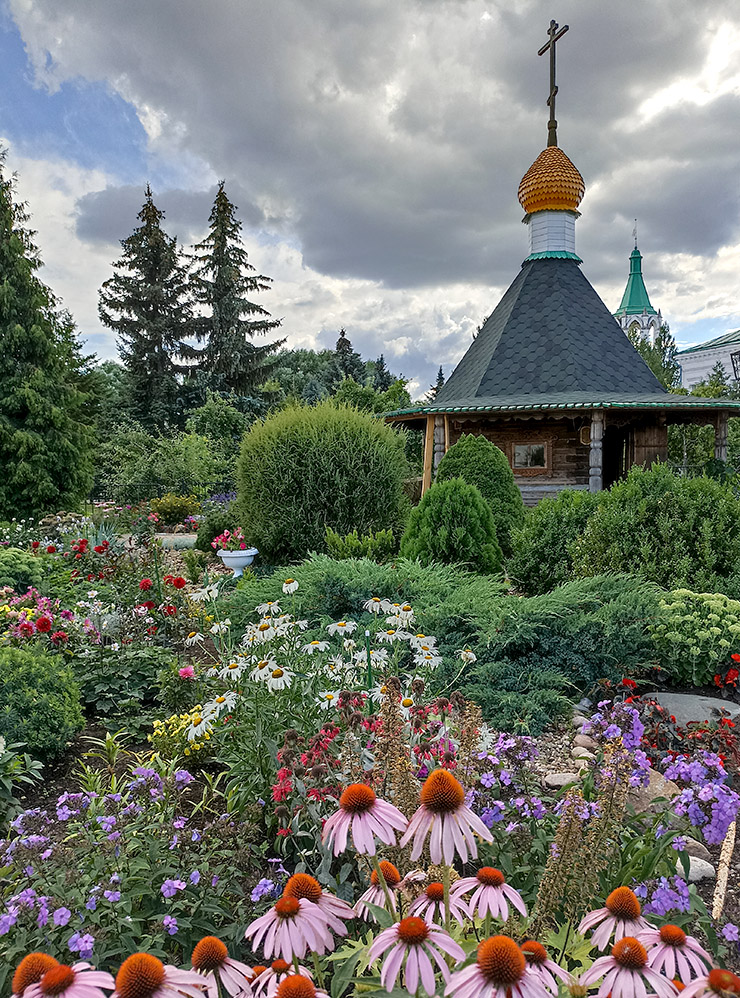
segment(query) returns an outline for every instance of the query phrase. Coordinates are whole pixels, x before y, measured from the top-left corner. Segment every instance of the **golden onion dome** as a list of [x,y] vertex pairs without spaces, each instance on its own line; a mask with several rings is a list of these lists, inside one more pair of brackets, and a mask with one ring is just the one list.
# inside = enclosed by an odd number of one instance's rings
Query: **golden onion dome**
[[558,146],[547,146],[525,174],[519,185],[518,198],[525,212],[530,213],[545,210],[577,210],[585,191],[585,186],[582,176],[566,154]]

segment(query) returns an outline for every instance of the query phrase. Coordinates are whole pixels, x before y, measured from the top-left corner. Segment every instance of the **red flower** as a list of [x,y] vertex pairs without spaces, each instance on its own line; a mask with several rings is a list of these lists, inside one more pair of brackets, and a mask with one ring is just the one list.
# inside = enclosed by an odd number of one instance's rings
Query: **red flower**
[[277,830],[276,835],[280,837],[286,837],[292,834],[291,828],[281,828]]
[[30,621],[26,620],[19,624],[19,631],[23,636],[28,637],[32,636],[34,632],[34,625]]
[[146,632],[148,635],[152,635],[156,634],[157,630],[157,626],[153,625],[148,628],[147,628]]
[[60,630],[55,632],[51,636],[51,641],[56,644],[60,644],[65,642],[68,640],[68,636],[66,632]]
[[163,580],[165,584],[172,584],[174,580],[174,576],[170,575],[172,574],[168,574],[164,576]]
[[56,553],[57,549],[55,545],[51,544],[46,547],[46,551],[49,555],[50,554]]
[[41,616],[35,621],[35,625],[38,632],[43,633],[48,633],[51,629],[52,625],[52,621],[49,617],[45,616]]
[[724,684],[723,683],[722,678],[720,674],[715,674],[713,678],[714,678],[714,682],[715,686],[720,687]]
[[740,670],[733,668],[728,670],[724,681],[728,684],[735,684],[740,676]]
[[173,583],[174,587],[179,590],[185,587],[187,583],[183,577],[177,576],[179,577],[174,578]]
[[731,728],[735,727],[735,722],[727,718],[722,717],[719,721],[719,725],[727,728]]
[[140,590],[145,591],[150,590],[153,585],[152,580],[148,578],[145,578],[140,581],[139,586]]
[[177,613],[177,606],[171,605],[164,605],[162,608],[162,612],[167,615],[173,615]]
[[102,545],[95,545],[93,549],[95,553],[101,554],[104,553],[105,549]]
[[144,607],[148,610],[152,610],[155,606],[155,602],[153,600],[149,600],[144,602],[140,605]]
[[87,576],[87,581],[93,581],[95,578],[95,574],[93,573],[89,573]]
[[635,689],[637,684],[635,680],[628,678],[624,678],[620,681],[622,686],[627,687],[631,689]]
[[731,655],[731,659],[736,662],[740,662],[740,653],[734,653]]
[[38,541],[34,541],[31,543],[31,547],[34,551],[37,550],[40,546],[40,542]]

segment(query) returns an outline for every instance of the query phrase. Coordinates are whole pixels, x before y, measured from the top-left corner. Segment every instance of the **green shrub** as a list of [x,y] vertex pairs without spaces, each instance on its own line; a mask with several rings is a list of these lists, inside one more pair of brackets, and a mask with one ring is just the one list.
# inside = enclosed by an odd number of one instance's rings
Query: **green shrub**
[[9,586],[19,593],[25,593],[29,587],[39,587],[44,574],[42,559],[16,548],[0,548],[0,587]]
[[740,502],[729,486],[705,477],[680,478],[664,465],[655,465],[651,469],[633,468],[625,479],[600,495],[597,509],[588,522],[583,536],[573,544],[574,573],[585,576],[608,572],[632,572],[669,589],[686,587],[696,591],[717,590],[717,580],[729,577],[740,560]]
[[606,575],[567,583],[547,594],[528,598],[511,597],[497,604],[473,647],[480,661],[505,665],[514,673],[524,670],[551,670],[561,673],[580,689],[587,690],[597,679],[639,674],[655,661],[656,655],[649,627],[657,618],[660,592],[656,587],[631,576]]
[[212,553],[211,541],[226,530],[232,530],[237,526],[235,513],[233,511],[234,503],[227,507],[218,506],[211,509],[200,521],[195,543],[195,548],[203,552]]
[[0,734],[9,742],[23,742],[31,755],[46,762],[61,755],[67,744],[83,726],[80,692],[71,669],[58,657],[37,649],[24,649],[8,647],[0,649]]
[[536,735],[560,717],[564,717],[571,712],[571,700],[567,694],[574,690],[567,678],[559,672],[549,669],[532,668],[525,664],[514,670],[508,662],[486,662],[477,664],[472,671],[469,684],[464,688],[465,696],[477,703],[481,707],[484,719],[496,730],[507,731],[519,734]]
[[670,679],[678,683],[711,684],[715,673],[723,673],[730,664],[730,655],[740,649],[740,603],[721,594],[695,593],[683,588],[669,593],[660,600],[658,620],[650,627],[659,661]]
[[475,486],[467,483],[460,478],[433,484],[422,498],[420,504],[412,510],[408,525],[401,542],[401,553],[404,557],[420,560],[424,565],[432,562],[455,563],[467,565],[479,571],[494,574],[501,572],[501,552],[496,535],[496,530],[491,509]]
[[196,496],[192,495],[179,495],[168,492],[160,498],[155,498],[150,501],[150,509],[156,514],[163,525],[175,525],[183,522],[186,517],[195,515],[200,512],[201,505]]
[[131,730],[135,721],[154,705],[159,689],[159,674],[164,669],[172,667],[177,660],[173,654],[164,648],[140,646],[136,648],[125,648],[116,652],[104,649],[81,661],[76,670],[76,676],[80,686],[84,706],[88,715],[110,721],[115,719]]
[[545,498],[527,513],[523,524],[512,531],[511,540],[512,553],[506,564],[507,572],[512,581],[527,595],[535,595],[547,592],[571,579],[573,574],[572,547],[584,532],[587,522],[597,507],[600,495],[578,490],[564,490],[552,498]]
[[357,529],[370,532],[401,526],[407,509],[402,486],[408,470],[404,450],[404,436],[380,420],[355,410],[324,402],[314,407],[297,407],[278,412],[252,427],[244,437],[238,464],[238,509],[245,534],[267,561],[299,558],[313,550],[325,550],[327,525],[342,535]]
[[505,557],[511,553],[510,537],[512,530],[524,521],[525,510],[520,492],[515,482],[512,470],[504,453],[491,442],[481,435],[464,434],[446,453],[439,464],[436,476],[437,483],[461,477],[468,483],[476,486],[491,508],[499,544]]
[[329,555],[338,560],[343,560],[351,558],[368,558],[379,563],[383,563],[391,559],[398,551],[398,543],[391,530],[382,530],[360,536],[356,528],[352,533],[342,536],[337,533],[328,526],[326,532],[326,542]]

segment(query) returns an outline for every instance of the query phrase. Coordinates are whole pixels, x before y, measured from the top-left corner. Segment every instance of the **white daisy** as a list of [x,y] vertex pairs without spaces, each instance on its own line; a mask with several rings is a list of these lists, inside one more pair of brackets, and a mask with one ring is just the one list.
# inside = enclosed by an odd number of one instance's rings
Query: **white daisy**
[[209,719],[216,718],[225,710],[231,712],[234,708],[238,695],[237,691],[226,691],[204,705],[203,710],[203,715]]
[[277,634],[273,621],[269,618],[263,618],[255,628],[253,633],[258,643],[264,643],[270,641]]
[[469,647],[467,647],[458,651],[459,658],[464,662],[469,664],[473,664],[477,661],[477,657],[472,651]]
[[344,650],[349,651],[353,651],[357,646],[356,641],[350,638],[345,638],[343,642],[343,646]]
[[237,657],[221,668],[218,672],[219,678],[223,680],[232,680],[239,679],[242,675],[247,665],[247,660]]
[[312,640],[312,641],[302,646],[302,651],[310,655],[316,652],[325,652],[329,647],[329,642],[317,640]]
[[428,636],[422,633],[418,633],[411,636],[409,640],[410,643],[413,648],[418,651],[429,651],[434,649],[436,645],[436,638],[432,636]]
[[194,716],[187,734],[188,741],[192,741],[211,729],[212,725],[212,717],[204,716],[204,712]]
[[195,591],[188,594],[189,599],[194,602],[202,602],[208,600],[213,600],[217,598],[218,594],[218,584],[213,584],[204,588],[204,589]]
[[373,597],[362,605],[366,611],[377,614],[383,613],[388,614],[391,609],[391,605],[387,600],[376,597]]
[[227,633],[231,623],[229,618],[227,618],[220,622],[215,622],[209,630],[211,634],[215,635]]
[[275,659],[263,659],[258,661],[250,673],[249,678],[253,681],[261,682],[266,680],[277,666]]
[[291,594],[295,592],[299,587],[299,582],[291,578],[287,578],[283,584],[282,590],[284,594]]
[[442,660],[441,656],[428,652],[426,653],[418,654],[414,656],[414,662],[415,666],[420,667],[435,668],[440,664]]
[[263,618],[267,616],[275,616],[281,614],[281,609],[277,601],[269,601],[259,605],[255,608],[257,613],[259,613]]
[[404,640],[409,636],[404,631],[393,628],[390,628],[386,630],[378,632],[376,636],[379,641],[391,644],[397,641]]
[[330,635],[340,634],[345,635],[351,634],[357,627],[357,623],[351,620],[342,620],[328,625],[327,630]]
[[292,683],[293,675],[289,670],[284,670],[278,667],[273,670],[271,674],[267,679],[267,687],[272,692],[290,687]]
[[339,694],[335,691],[325,691],[318,694],[317,702],[322,710],[327,710],[332,709],[337,705]]

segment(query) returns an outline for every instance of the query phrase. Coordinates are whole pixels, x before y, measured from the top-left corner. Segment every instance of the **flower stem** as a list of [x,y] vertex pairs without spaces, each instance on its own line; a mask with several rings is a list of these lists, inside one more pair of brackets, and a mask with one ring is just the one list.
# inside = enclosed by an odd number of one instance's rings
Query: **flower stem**
[[313,950],[312,953],[313,963],[319,987],[323,990],[325,989],[324,977],[319,961],[317,953]]
[[293,960],[295,972],[296,975],[300,975],[300,968],[297,956],[293,955]]
[[371,858],[379,882],[384,892],[388,912],[393,915],[395,920],[399,920],[393,904],[391,894],[378,860],[377,855],[373,855]]
[[[443,867],[444,912],[445,916],[445,930],[449,936],[451,930],[450,886],[450,877],[451,868],[447,863]],[[453,957],[447,954],[446,958],[448,966],[451,969],[453,965]]]
[[490,938],[491,934],[491,915],[490,911],[487,911],[485,916],[484,927],[484,939]]

